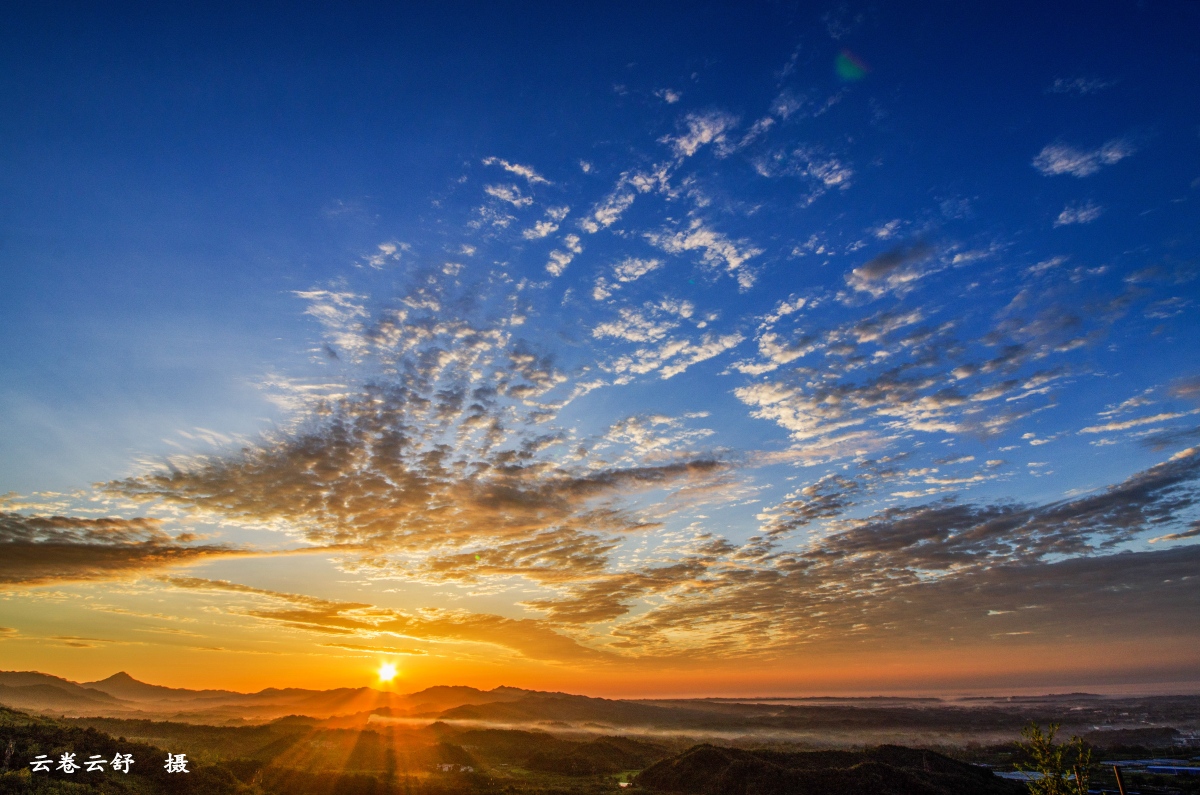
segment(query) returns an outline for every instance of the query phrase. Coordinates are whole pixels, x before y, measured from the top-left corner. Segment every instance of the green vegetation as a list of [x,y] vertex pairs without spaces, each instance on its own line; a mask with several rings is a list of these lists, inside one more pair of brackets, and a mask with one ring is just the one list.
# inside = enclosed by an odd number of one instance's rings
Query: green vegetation
[[1019,764],[1018,769],[1039,774],[1039,778],[1027,784],[1032,795],[1087,795],[1091,771],[1091,751],[1078,736],[1073,736],[1067,743],[1055,743],[1055,737],[1060,727],[1058,723],[1050,724],[1045,733],[1037,723],[1031,722],[1022,731],[1023,742],[1018,744],[1021,749],[1031,760],[1031,764]]

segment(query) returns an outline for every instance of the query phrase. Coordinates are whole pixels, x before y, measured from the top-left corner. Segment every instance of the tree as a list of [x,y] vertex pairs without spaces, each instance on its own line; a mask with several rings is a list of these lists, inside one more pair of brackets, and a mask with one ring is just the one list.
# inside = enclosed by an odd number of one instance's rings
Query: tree
[[1016,743],[1032,762],[1032,767],[1016,766],[1022,771],[1040,774],[1040,778],[1027,782],[1032,795],[1087,795],[1090,776],[1091,751],[1078,736],[1074,736],[1066,743],[1055,743],[1055,736],[1061,724],[1050,724],[1044,733],[1039,724],[1032,721],[1022,731],[1023,742]]

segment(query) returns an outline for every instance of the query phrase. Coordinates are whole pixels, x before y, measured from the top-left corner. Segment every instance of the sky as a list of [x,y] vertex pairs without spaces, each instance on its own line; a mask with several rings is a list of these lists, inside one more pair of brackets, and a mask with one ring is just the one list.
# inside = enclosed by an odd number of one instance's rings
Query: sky
[[435,684],[506,685],[608,696],[781,695],[1088,690],[1193,691],[1200,687],[1200,212],[1200,3],[1171,0],[994,7],[945,3],[499,3],[83,7],[45,2],[6,9],[0,35],[0,331],[0,666],[95,681],[121,669],[145,681],[184,687],[377,686],[380,664],[396,664],[403,692]]

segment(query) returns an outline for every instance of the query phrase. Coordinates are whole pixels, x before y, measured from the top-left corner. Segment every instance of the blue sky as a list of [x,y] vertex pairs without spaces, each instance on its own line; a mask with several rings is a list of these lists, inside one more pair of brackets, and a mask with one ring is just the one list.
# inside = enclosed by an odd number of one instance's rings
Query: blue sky
[[[971,637],[960,680],[979,687],[997,674],[980,660],[1056,643],[1065,621],[1082,644],[1137,629],[1166,651],[1147,665],[1119,653],[1097,670],[1056,658],[1020,681],[1178,681],[1194,662],[1196,586],[1168,575],[1194,566],[1200,405],[1196,204],[1200,197],[1198,5],[1181,3],[1006,7],[724,4],[565,8],[548,4],[335,9],[83,9],[41,4],[9,15],[0,80],[0,135],[10,156],[0,174],[0,265],[5,269],[0,492],[8,492],[5,541],[59,565],[5,575],[32,623],[47,588],[122,581],[130,602],[200,592],[309,608],[310,634],[356,633],[352,656],[389,637],[378,609],[428,645],[411,654],[471,659],[471,643],[594,676],[591,666],[629,666],[650,678],[694,655],[712,661],[705,687],[737,686],[728,658],[769,673],[797,655],[812,660],[808,679],[762,674],[793,692],[827,675],[834,658],[873,660],[847,636],[904,660]],[[12,632],[31,660],[85,666],[17,620]],[[265,551],[309,547],[327,550],[297,578]],[[1079,610],[1117,588],[1139,594],[1103,621]],[[277,625],[290,612],[222,606],[231,623]],[[940,635],[927,625],[966,592],[978,599]],[[521,622],[529,637],[505,645],[490,622]],[[1057,597],[1030,595],[1036,581],[1056,583]],[[897,686],[864,674],[854,687]]]

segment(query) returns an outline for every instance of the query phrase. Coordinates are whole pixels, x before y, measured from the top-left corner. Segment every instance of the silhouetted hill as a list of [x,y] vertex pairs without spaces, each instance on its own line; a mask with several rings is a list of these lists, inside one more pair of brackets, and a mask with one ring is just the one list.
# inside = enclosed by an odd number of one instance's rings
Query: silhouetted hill
[[528,769],[561,775],[578,776],[617,773],[623,771],[641,769],[662,758],[666,752],[662,747],[622,737],[602,737],[587,743],[568,743],[566,748],[559,747],[540,750],[530,755],[524,766]]
[[0,703],[19,709],[45,711],[75,712],[85,708],[110,709],[113,705],[113,699],[96,699],[74,693],[49,685],[34,685],[19,687],[0,685]]
[[702,745],[651,766],[636,777],[637,786],[664,792],[684,792],[696,795],[862,795],[1020,795],[1026,791],[1024,785],[998,778],[988,770],[954,760],[933,752],[890,746],[863,752],[828,751],[794,752],[751,751]]
[[[0,685],[14,689],[14,693],[22,692],[31,696],[39,692],[45,694],[46,698],[60,699],[64,697],[90,702],[123,706],[128,706],[121,699],[101,690],[52,675],[34,672],[0,671]],[[2,698],[3,703],[9,703]]]
[[319,690],[300,688],[268,688],[252,693],[213,689],[196,690],[155,685],[140,681],[123,671],[101,680],[81,684],[41,672],[0,672],[0,703],[14,708],[75,715],[166,718],[194,723],[222,723],[232,719],[268,720],[298,714],[318,718],[361,715],[364,723],[371,712],[399,716],[435,717],[443,711],[466,705],[518,700],[534,692],[502,686],[489,691],[463,686],[435,686],[408,695],[366,687]]
[[469,686],[434,686],[406,696],[405,708],[413,715],[436,715],[446,710],[469,704],[484,704],[498,702],[514,701],[529,695],[532,691],[506,687],[498,687],[489,691],[483,691]]
[[82,687],[95,689],[122,699],[134,701],[189,700],[197,698],[226,697],[236,697],[242,695],[232,691],[222,690],[194,690],[154,685],[142,682],[122,671],[105,679],[81,684]]

